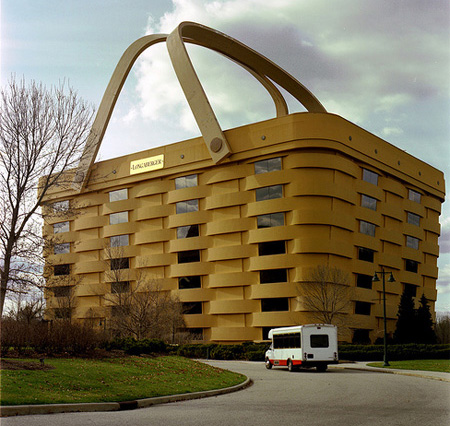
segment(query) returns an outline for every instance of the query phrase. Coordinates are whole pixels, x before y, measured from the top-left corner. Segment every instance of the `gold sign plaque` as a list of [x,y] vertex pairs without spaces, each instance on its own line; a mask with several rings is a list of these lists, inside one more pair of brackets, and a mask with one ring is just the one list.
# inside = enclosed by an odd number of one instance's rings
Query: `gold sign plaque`
[[164,155],[157,155],[159,156],[150,157],[138,160],[132,161],[130,164],[130,174],[137,174],[160,169],[164,167]]

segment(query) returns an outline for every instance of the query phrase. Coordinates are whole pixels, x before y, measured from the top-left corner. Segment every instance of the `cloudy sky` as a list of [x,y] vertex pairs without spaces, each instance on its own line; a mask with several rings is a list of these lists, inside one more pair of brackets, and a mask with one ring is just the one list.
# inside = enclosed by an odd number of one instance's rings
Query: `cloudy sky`
[[[65,79],[87,100],[98,106],[115,66],[125,49],[140,36],[155,33],[169,33],[182,21],[194,21],[218,30],[237,39],[263,54],[289,72],[313,92],[329,112],[338,114],[437,168],[450,177],[450,2],[446,0],[279,0],[271,2],[255,0],[6,0],[1,0],[1,85],[5,85],[11,75],[41,81],[49,87]],[[170,66],[165,46],[161,44],[150,49],[138,59],[124,87],[103,142],[98,159],[105,159],[200,135]],[[235,65],[206,49],[190,46],[189,51],[201,80],[223,129],[274,117],[274,109],[265,91],[250,77]],[[450,204],[446,201],[441,219],[441,228],[437,311],[450,311]],[[302,106],[290,101],[291,111],[302,111]]]

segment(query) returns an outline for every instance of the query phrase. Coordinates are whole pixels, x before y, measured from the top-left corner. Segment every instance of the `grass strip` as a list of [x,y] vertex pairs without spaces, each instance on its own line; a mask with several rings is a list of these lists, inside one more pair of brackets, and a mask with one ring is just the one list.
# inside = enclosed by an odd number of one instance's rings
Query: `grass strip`
[[369,363],[368,365],[373,367],[388,368],[398,369],[413,370],[429,371],[444,372],[450,373],[450,360],[441,359],[435,360],[428,359],[424,360],[416,360],[394,361],[389,361],[390,367],[383,367],[383,362]]
[[228,387],[241,383],[246,379],[243,375],[220,369],[189,359],[173,356],[166,356],[153,358],[138,356],[97,360],[89,359],[49,359],[44,362],[55,368],[50,370],[1,370],[1,405],[108,402],[129,400],[201,391]]

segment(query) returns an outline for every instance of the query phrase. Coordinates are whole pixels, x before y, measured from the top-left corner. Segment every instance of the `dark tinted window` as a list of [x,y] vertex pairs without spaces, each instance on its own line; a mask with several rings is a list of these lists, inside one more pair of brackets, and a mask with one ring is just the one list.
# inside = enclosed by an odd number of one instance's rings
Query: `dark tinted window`
[[289,309],[289,303],[288,298],[270,298],[266,299],[262,299],[261,302],[261,308],[262,312],[284,311],[288,311]]
[[370,315],[371,309],[371,304],[367,302],[356,301],[355,304],[355,314],[364,315]]
[[372,287],[372,276],[361,274],[357,274],[357,279],[356,283],[357,287],[369,289],[373,288]]
[[361,260],[374,263],[373,262],[374,260],[374,252],[373,250],[361,247],[358,247],[358,259]]
[[182,308],[183,314],[191,315],[194,314],[202,314],[202,302],[183,302],[182,304]]
[[198,250],[190,250],[188,251],[178,252],[178,264],[187,263],[199,262],[200,260],[200,251]]
[[286,242],[284,241],[272,241],[270,242],[259,243],[258,246],[258,250],[259,256],[282,254],[286,253]]
[[129,269],[129,258],[116,258],[110,260],[111,270]]
[[316,334],[312,334],[310,337],[310,344],[312,348],[328,348],[329,346],[329,337],[328,335]]
[[189,276],[187,277],[182,277],[178,278],[179,284],[179,289],[186,289],[201,288],[201,277],[199,276]]
[[417,273],[418,271],[418,262],[413,260],[405,259],[405,270],[410,272]]
[[417,287],[414,285],[410,284],[405,284],[404,287],[405,294],[406,293],[412,297],[416,297],[417,293]]
[[70,265],[68,264],[64,264],[60,265],[55,265],[54,268],[54,274],[55,276],[70,275]]
[[260,284],[269,283],[287,282],[287,270],[285,269],[273,269],[269,270],[266,270],[260,271]]

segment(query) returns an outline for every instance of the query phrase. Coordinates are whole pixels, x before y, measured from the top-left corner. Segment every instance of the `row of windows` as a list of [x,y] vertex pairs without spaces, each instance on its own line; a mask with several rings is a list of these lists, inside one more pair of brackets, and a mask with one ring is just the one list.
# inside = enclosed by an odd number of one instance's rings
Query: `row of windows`
[[[374,261],[374,255],[375,251],[367,248],[362,247],[358,247],[358,259],[361,260],[373,263]],[[405,270],[411,272],[417,273],[418,271],[418,267],[419,263],[418,262],[413,260],[405,259]]]
[[[363,173],[362,177],[364,181],[368,182],[377,186],[378,184],[378,179],[379,175],[376,173],[372,171],[367,169],[363,169]],[[408,189],[408,199],[415,202],[420,204],[421,202],[421,194],[418,192],[414,190],[410,189]]]
[[[366,235],[370,236],[375,237],[376,225],[372,223],[361,220],[360,221],[359,232]],[[406,246],[415,249],[419,250],[419,239],[415,237],[411,236],[406,236]]]

